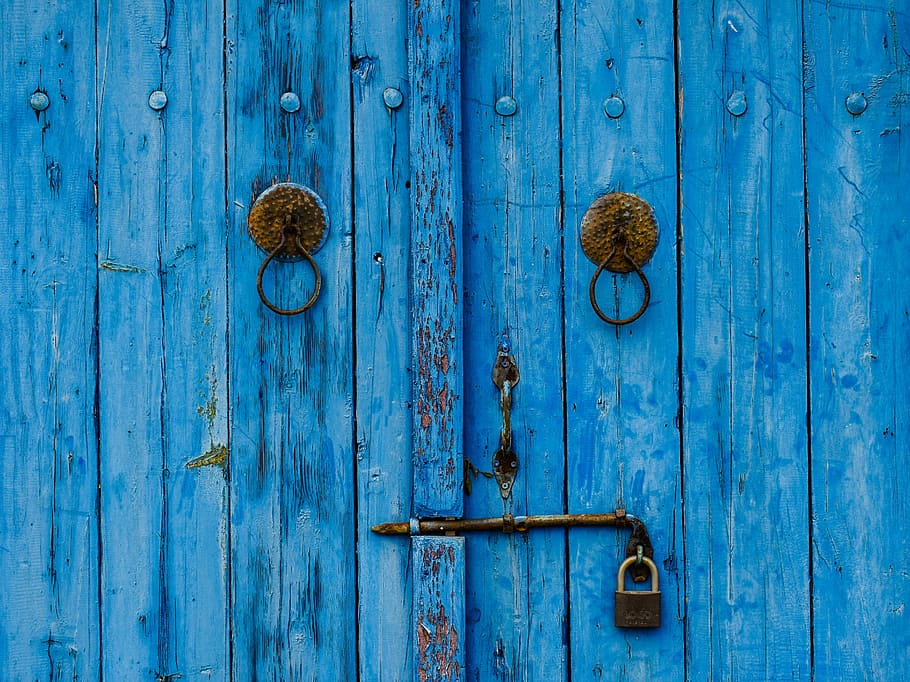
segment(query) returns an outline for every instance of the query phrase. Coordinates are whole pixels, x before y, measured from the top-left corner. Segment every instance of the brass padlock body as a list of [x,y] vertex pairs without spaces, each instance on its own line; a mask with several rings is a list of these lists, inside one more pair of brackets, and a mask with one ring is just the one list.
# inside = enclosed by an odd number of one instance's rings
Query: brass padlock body
[[625,591],[625,576],[627,569],[638,561],[638,557],[629,557],[620,566],[617,578],[617,586],[614,603],[615,610],[614,621],[616,627],[629,628],[655,628],[660,626],[660,594],[657,568],[653,561],[647,557],[642,557],[641,561],[649,568],[651,576],[651,590],[641,591]]

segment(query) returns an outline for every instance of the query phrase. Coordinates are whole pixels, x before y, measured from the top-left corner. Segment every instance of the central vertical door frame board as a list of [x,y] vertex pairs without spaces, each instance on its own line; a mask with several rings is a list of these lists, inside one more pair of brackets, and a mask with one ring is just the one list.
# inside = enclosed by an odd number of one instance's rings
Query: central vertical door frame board
[[[910,17],[906,3],[877,0],[853,6],[805,2],[806,70],[805,74],[810,317],[810,382],[811,390],[814,679],[860,679],[876,681],[905,678],[910,670],[908,617],[910,552],[906,523],[910,513],[910,473],[907,463],[910,404],[906,365],[910,352],[910,240],[910,202],[907,191],[910,180],[910,108],[907,103],[910,84]],[[847,110],[849,96],[861,93],[867,109]]]
[[[141,673],[164,678],[186,676],[193,670],[209,670],[214,679],[228,678],[225,482],[222,465],[196,466],[223,452],[226,441],[226,289],[223,222],[223,10],[220,0],[207,0],[207,9],[188,14],[187,6],[139,0],[128,5],[99,4],[97,22],[98,55],[99,399],[102,570],[103,676],[112,679],[134,679]],[[169,100],[159,111],[150,107],[150,92],[162,90]]]
[[[410,307],[414,484],[413,513],[415,517],[461,517],[463,508],[462,231],[460,9],[458,0],[415,0],[408,9],[409,80],[411,88],[409,142],[411,169],[411,270]],[[464,538],[413,538],[412,543],[414,680],[464,680]]]
[[[465,326],[464,340],[465,396],[465,451],[474,468],[466,472],[466,517],[563,513],[564,496],[563,370],[562,345],[560,158],[558,15],[555,2],[539,3],[497,0],[466,4],[462,14],[463,94]],[[465,650],[467,679],[509,679],[553,682],[566,677],[567,642],[564,633],[568,605],[562,573],[565,565],[565,532],[560,529],[540,529],[528,534],[476,533],[467,536],[466,611],[470,615]],[[490,376],[502,334],[507,334],[522,378],[512,394],[513,445],[520,462],[511,497],[504,505],[496,479],[470,472],[490,471],[503,423],[499,393]],[[513,116],[496,113],[496,102],[506,95],[518,102]]]
[[[628,531],[586,528],[569,530],[570,679],[644,679],[683,679],[684,616],[682,522],[678,408],[677,257],[676,253],[677,189],[673,1],[639,3],[633,8],[618,2],[563,2],[561,21],[563,115],[565,320],[568,513],[608,512],[620,505],[647,523],[659,572],[662,609],[661,626],[657,631],[615,629],[613,595],[618,567],[625,555]],[[638,195],[653,207],[661,234],[653,259],[642,267],[651,284],[652,302],[639,320],[618,329],[598,319],[589,300],[589,282],[597,267],[585,257],[580,244],[580,225],[585,211],[598,196],[617,190]],[[617,301],[623,316],[636,311],[643,297],[642,286],[634,274],[613,277],[606,273],[598,283],[599,304],[610,315]],[[605,113],[605,102],[613,96],[624,101],[624,111],[615,119]]]
[[[0,48],[0,65],[4,94],[0,102],[0,174],[2,178],[0,262],[0,326],[5,342],[0,361],[0,647],[0,668],[7,679],[35,680],[42,679],[94,680],[99,678],[100,632],[98,603],[97,438],[93,412],[96,382],[95,312],[96,284],[96,223],[93,179],[95,175],[95,90],[94,7],[86,2],[36,3],[21,1],[0,4],[0,25],[8,27]],[[46,93],[50,105],[43,113],[34,111],[28,101],[35,91]]]
[[801,78],[801,21],[798,3],[721,1],[710,14],[698,0],[679,2],[681,254],[683,407],[688,679],[810,679],[807,433],[804,209]]
[[[413,676],[411,613],[411,572],[408,541],[371,533],[370,526],[378,522],[405,519],[410,515],[413,479],[411,452],[410,374],[406,371],[411,350],[408,319],[410,221],[408,136],[407,3],[390,3],[386,0],[354,0],[352,4],[352,104],[353,110],[356,297],[356,389],[358,493],[358,556],[359,671],[361,680],[410,680]],[[394,98],[384,103],[385,88],[397,90],[403,98],[396,108]]]
[[[286,3],[230,1],[228,5],[226,48],[227,70],[228,250],[230,290],[230,427],[232,611],[232,675],[235,680],[311,679],[347,681],[357,677],[356,644],[355,480],[353,443],[352,250],[351,198],[350,9],[348,2]],[[314,257],[324,277],[321,294],[311,309],[294,316],[279,316],[265,307],[257,294],[256,274],[266,254],[247,235],[247,217],[252,203],[262,191],[277,182],[294,182],[310,187],[326,202],[329,232]],[[313,276],[305,262],[273,262],[263,278],[264,290],[284,309],[301,305],[312,292]],[[299,110],[288,112],[280,105],[283,93],[297,94]]]

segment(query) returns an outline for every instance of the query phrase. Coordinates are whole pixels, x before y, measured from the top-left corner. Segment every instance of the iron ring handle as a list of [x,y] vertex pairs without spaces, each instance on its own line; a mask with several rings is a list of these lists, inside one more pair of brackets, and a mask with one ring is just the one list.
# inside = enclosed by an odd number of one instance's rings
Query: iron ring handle
[[299,233],[294,231],[297,246],[312,268],[315,276],[315,285],[313,293],[303,306],[293,309],[283,309],[276,306],[269,300],[264,292],[262,282],[263,274],[273,259],[281,253],[286,242],[287,236],[287,230],[285,230],[278,245],[267,256],[259,268],[257,276],[257,291],[264,305],[277,314],[289,316],[301,313],[309,309],[316,301],[321,290],[322,280],[320,271],[316,263],[308,251],[301,242]]
[[591,303],[595,312],[603,321],[617,326],[626,325],[638,319],[644,312],[650,301],[650,286],[648,281],[637,262],[629,255],[627,250],[623,249],[623,258],[631,265],[643,284],[644,292],[644,299],[639,309],[631,316],[620,319],[611,318],[604,313],[599,306],[596,299],[596,282],[607,267],[608,263],[615,253],[614,248],[598,267],[590,283],[589,292]]

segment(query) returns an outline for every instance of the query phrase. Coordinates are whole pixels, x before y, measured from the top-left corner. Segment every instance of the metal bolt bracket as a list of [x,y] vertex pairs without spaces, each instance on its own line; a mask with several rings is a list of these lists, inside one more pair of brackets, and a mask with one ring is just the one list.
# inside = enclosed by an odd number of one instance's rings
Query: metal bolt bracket
[[512,493],[513,483],[519,467],[519,460],[512,447],[511,413],[512,391],[521,378],[514,358],[510,353],[508,343],[504,340],[498,350],[492,373],[492,380],[494,384],[500,391],[500,406],[502,413],[503,423],[500,435],[500,447],[493,455],[492,464],[493,473],[503,500],[507,500]]
[[[608,323],[622,325],[630,323],[642,315],[650,302],[650,286],[641,269],[653,256],[658,242],[658,226],[653,210],[649,204],[637,196],[627,193],[617,192],[604,195],[594,201],[583,216],[581,228],[581,245],[586,256],[598,267],[591,281],[589,290],[592,306],[599,317]],[[638,311],[629,317],[620,319],[611,318],[601,311],[596,299],[596,282],[605,269],[615,273],[635,272],[641,280],[644,288],[644,300]]]
[[[249,233],[257,245],[268,253],[259,270],[257,277],[257,289],[264,304],[278,314],[289,315],[303,312],[314,304],[321,287],[321,274],[311,254],[317,250],[322,243],[327,231],[328,221],[326,208],[320,197],[307,187],[292,183],[279,183],[267,189],[259,195],[251,208],[247,221]],[[282,309],[272,304],[263,291],[262,278],[267,266],[275,259],[282,261],[307,260],[313,269],[315,276],[314,292],[304,306],[294,309]]]

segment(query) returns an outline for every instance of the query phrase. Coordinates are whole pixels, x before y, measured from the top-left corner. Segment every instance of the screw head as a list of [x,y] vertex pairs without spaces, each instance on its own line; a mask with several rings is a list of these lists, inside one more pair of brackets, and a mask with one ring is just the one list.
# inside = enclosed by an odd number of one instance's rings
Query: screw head
[[165,93],[160,90],[154,90],[149,94],[148,103],[150,108],[156,111],[160,111],[164,109],[168,103],[168,99]]
[[49,99],[46,93],[37,89],[36,91],[31,94],[29,98],[29,103],[35,112],[40,112],[46,110],[49,106]]
[[503,490],[507,490],[509,488],[509,484],[507,482],[503,482],[501,485],[501,487]]
[[382,94],[384,103],[388,108],[393,110],[399,108],[403,102],[403,94],[396,88],[389,87],[384,89]]
[[731,115],[738,117],[742,116],[747,111],[747,101],[746,94],[740,90],[734,90],[730,95],[726,103],[726,108]]
[[280,98],[280,106],[282,110],[288,113],[296,113],[300,108],[300,100],[297,94],[293,92],[284,92]]
[[623,115],[625,107],[624,100],[620,97],[616,95],[612,95],[611,97],[604,101],[603,107],[606,115],[612,119],[617,119]]
[[497,114],[506,117],[514,115],[517,110],[517,102],[512,96],[503,96],[497,100],[494,107]]
[[861,114],[866,110],[868,103],[863,93],[852,93],[845,99],[845,105],[847,110],[851,115],[856,116]]

